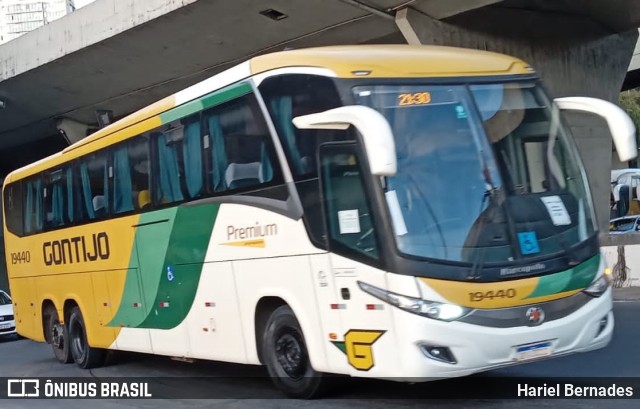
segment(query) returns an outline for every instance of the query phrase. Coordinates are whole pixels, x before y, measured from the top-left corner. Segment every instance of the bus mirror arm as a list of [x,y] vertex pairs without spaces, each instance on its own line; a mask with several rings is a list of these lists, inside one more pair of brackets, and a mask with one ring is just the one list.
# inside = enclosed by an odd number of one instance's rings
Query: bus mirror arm
[[633,159],[637,157],[637,147],[635,135],[635,127],[631,119],[626,112],[616,105],[612,103],[600,99],[585,97],[566,97],[553,100],[561,110],[569,110],[593,113],[600,116],[605,119],[611,133],[620,161],[625,162]]
[[352,125],[357,129],[362,136],[370,168],[373,175],[380,176],[395,176],[397,169],[397,163],[395,147],[395,142],[391,128],[385,117],[375,110],[365,106],[354,105],[341,107],[318,113],[293,118],[294,125],[300,129],[338,129],[343,130]]

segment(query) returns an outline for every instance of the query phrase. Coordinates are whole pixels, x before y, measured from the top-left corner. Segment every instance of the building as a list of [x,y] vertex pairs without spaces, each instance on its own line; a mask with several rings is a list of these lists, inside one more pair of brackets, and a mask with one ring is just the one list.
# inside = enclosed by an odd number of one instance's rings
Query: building
[[75,10],[74,0],[0,0],[0,44],[7,42],[21,35],[51,22]]

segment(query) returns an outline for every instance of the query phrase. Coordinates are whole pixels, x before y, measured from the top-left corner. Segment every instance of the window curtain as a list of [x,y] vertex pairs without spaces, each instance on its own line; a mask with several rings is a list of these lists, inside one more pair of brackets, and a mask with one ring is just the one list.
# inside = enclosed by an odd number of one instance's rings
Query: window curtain
[[273,176],[273,169],[267,150],[267,144],[262,142],[261,153],[262,175],[262,182],[268,182],[272,180]]
[[106,160],[103,160],[104,168],[103,175],[103,179],[104,205],[103,214],[108,214],[109,208],[110,208],[109,193],[109,169],[108,164]]
[[88,169],[88,165],[84,162],[80,167],[81,180],[82,184],[82,191],[84,199],[86,211],[89,219],[95,219],[95,213],[93,208],[91,187],[89,174]]
[[43,195],[42,182],[39,178],[35,184],[35,188],[36,206],[35,211],[36,227],[37,231],[42,231],[43,225],[43,216],[42,212],[43,204]]
[[218,116],[211,116],[208,120],[208,125],[211,141],[212,163],[212,180],[214,191],[219,192],[226,190],[225,173],[228,165],[227,164],[224,137]]
[[200,121],[189,123],[185,127],[183,145],[183,154],[185,170],[185,176],[187,188],[190,197],[194,198],[201,192],[203,183],[202,164],[202,149],[201,142]]
[[66,178],[67,200],[67,215],[69,222],[75,222],[74,215],[74,200],[73,177],[73,172],[71,167],[66,170]]
[[292,98],[289,96],[283,96],[271,101],[271,109],[274,114],[276,123],[282,134],[280,138],[289,153],[295,173],[299,175],[306,173],[302,161],[301,156],[297,147],[295,131],[292,121],[293,112],[292,111]]
[[[131,172],[127,147],[121,147],[114,152],[114,162],[115,174],[113,187],[114,199],[114,209],[116,213],[121,213],[131,211],[133,210],[133,202],[132,195],[133,189],[131,177]],[[107,202],[105,197],[105,204]]]
[[167,146],[167,137],[163,134],[158,141],[160,179],[161,191],[159,199],[162,203],[165,201],[169,203],[184,200],[180,187],[179,176],[179,171],[176,152],[172,146]]
[[26,233],[30,233],[32,230],[32,224],[34,213],[34,187],[32,181],[27,183],[25,206],[24,218],[25,224],[24,228]]
[[64,200],[63,189],[62,185],[58,183],[52,186],[52,218],[51,222],[53,226],[58,226],[64,224]]

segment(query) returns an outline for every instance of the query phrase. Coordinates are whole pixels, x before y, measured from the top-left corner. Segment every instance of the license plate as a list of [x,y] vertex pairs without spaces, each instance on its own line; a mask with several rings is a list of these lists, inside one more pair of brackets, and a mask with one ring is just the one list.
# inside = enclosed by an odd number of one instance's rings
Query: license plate
[[552,345],[550,341],[545,341],[536,343],[524,345],[516,347],[515,358],[516,361],[523,361],[530,360],[543,357],[550,356],[552,351]]
[[6,329],[11,327],[11,324],[0,324],[0,329]]

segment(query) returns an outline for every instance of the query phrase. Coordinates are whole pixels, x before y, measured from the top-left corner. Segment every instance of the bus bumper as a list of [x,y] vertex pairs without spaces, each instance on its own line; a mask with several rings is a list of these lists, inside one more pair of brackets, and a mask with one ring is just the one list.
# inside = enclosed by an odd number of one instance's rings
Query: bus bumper
[[[610,287],[601,297],[592,299],[576,311],[562,318],[543,323],[538,326],[524,326],[505,328],[490,327],[460,322],[442,322],[405,312],[395,308],[393,312],[397,330],[404,329],[399,331],[397,339],[399,356],[401,363],[395,362],[397,380],[414,381],[463,376],[496,368],[561,356],[573,353],[590,351],[605,347],[611,341],[614,325],[614,319],[612,309],[612,291]],[[540,356],[525,358],[522,350],[528,347],[542,347]],[[440,350],[440,360],[429,353],[434,348],[447,348]]]

